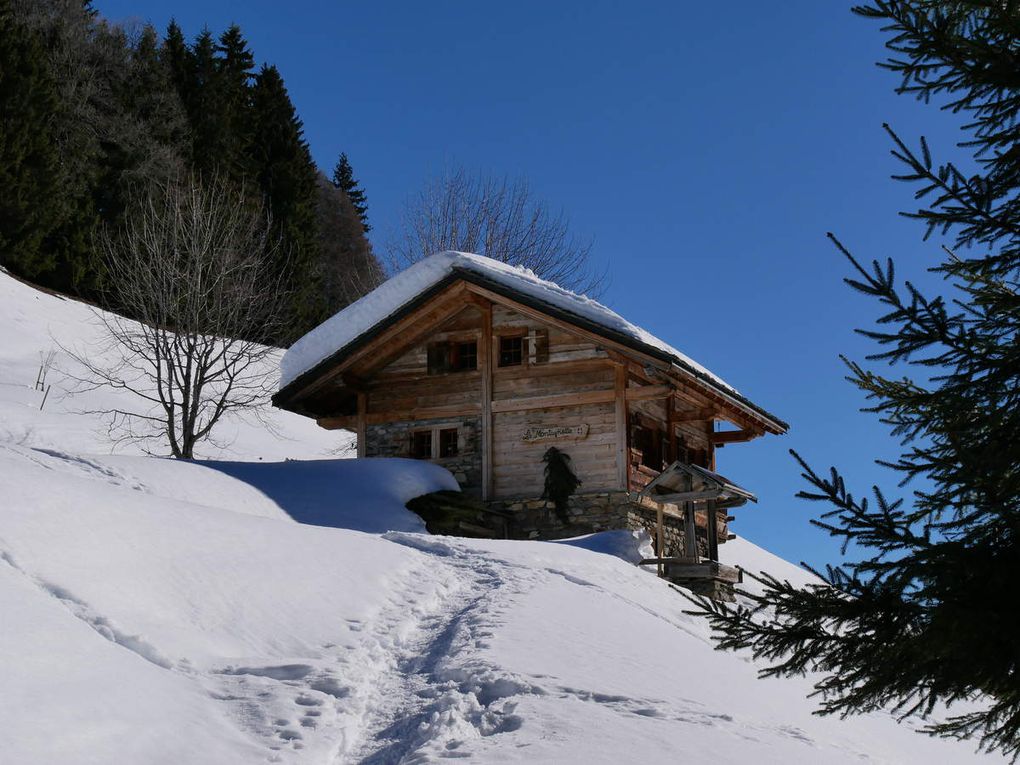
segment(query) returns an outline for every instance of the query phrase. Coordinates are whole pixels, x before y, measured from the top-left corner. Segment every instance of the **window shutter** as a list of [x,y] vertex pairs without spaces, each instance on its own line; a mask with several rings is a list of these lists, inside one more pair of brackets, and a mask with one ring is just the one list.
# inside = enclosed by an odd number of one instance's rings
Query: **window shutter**
[[539,364],[547,363],[549,360],[549,342],[548,331],[545,329],[539,329],[534,332],[533,338],[534,348],[534,363]]
[[436,343],[428,346],[427,352],[428,356],[427,366],[429,375],[441,374],[446,372],[448,368],[448,346],[444,343]]

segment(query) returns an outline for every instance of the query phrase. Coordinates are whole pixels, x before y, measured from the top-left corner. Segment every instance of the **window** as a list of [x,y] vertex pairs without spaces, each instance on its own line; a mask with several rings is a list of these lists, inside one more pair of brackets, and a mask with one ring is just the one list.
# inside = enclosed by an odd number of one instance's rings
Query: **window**
[[432,452],[432,430],[418,430],[411,433],[411,457],[415,459],[431,459],[433,455]]
[[477,341],[470,341],[432,343],[428,346],[427,353],[428,375],[444,374],[450,372],[477,370]]
[[655,470],[662,470],[662,454],[661,449],[663,442],[661,432],[655,429],[638,425],[633,429],[632,444],[641,454],[641,464]]
[[452,357],[450,368],[456,371],[468,371],[477,369],[477,341],[471,341],[469,342],[460,342],[451,345]]
[[520,336],[512,337],[499,337],[499,366],[504,367],[522,365],[524,356],[524,337]]
[[439,431],[439,457],[441,458],[458,456],[458,432],[456,428],[449,429],[443,429]]
[[427,460],[454,457],[459,454],[458,428],[433,428],[412,431],[410,437],[410,456],[415,459]]

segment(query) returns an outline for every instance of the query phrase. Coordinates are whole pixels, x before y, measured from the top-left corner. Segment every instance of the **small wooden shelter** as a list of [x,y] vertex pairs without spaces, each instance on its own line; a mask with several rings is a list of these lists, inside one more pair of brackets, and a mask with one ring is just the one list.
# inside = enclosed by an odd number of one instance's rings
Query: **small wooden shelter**
[[[719,474],[702,467],[676,461],[666,468],[641,491],[639,500],[651,502],[656,512],[656,550],[664,550],[665,517],[674,517],[684,524],[683,547],[666,556],[661,553],[655,558],[643,560],[642,565],[657,565],[658,574],[712,596],[724,596],[727,588],[718,586],[743,580],[739,570],[719,563],[718,545],[727,538],[720,539],[720,527],[725,528],[727,510],[758,500],[754,495]],[[701,551],[697,543],[699,525],[705,529],[705,550]],[[699,523],[699,516],[703,513],[704,519]]]
[[[406,269],[299,340],[283,357],[281,390],[273,397],[276,406],[314,418],[323,428],[352,430],[357,434],[358,456],[425,458],[450,468],[464,491],[511,519],[510,535],[525,538],[548,538],[610,528],[646,528],[653,533],[664,574],[698,556],[717,562],[718,544],[726,540],[729,516],[715,511],[740,505],[752,496],[714,473],[718,448],[787,430],[787,425],[689,357],[589,298],[571,293],[526,271],[466,253],[441,253]],[[544,454],[551,445],[568,455],[581,485],[572,497],[566,522],[544,497]],[[676,501],[685,492],[713,494]]]

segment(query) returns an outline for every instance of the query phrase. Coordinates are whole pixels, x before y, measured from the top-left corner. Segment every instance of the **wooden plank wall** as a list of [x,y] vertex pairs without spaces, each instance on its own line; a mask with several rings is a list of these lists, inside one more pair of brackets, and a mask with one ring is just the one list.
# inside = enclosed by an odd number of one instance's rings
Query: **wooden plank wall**
[[445,340],[477,340],[480,335],[482,313],[476,306],[468,306],[438,331],[374,374],[369,381],[368,416],[390,413],[412,412],[416,409],[443,407],[451,408],[479,406],[481,392],[481,371],[468,371],[429,376],[427,372],[427,348],[429,343]]
[[[363,404],[368,424],[440,415],[438,409],[450,416],[474,413],[493,425],[481,442],[485,496],[496,499],[516,497],[539,498],[544,486],[544,452],[553,444],[569,455],[584,492],[629,488],[640,489],[655,472],[633,466],[629,440],[630,425],[641,417],[654,421],[661,430],[668,431],[672,409],[684,411],[710,403],[685,396],[670,403],[664,392],[652,392],[662,383],[646,377],[641,368],[558,326],[547,325],[501,304],[466,304],[462,310],[406,352],[368,376]],[[479,341],[479,370],[427,375],[427,349],[429,342],[471,340]],[[543,331],[548,339],[548,361],[538,362],[533,353],[521,366],[498,367],[498,336],[502,334],[533,335]],[[588,437],[528,443],[522,439],[527,428],[588,425]],[[673,431],[683,435],[691,447],[711,449],[709,420],[677,422]],[[643,389],[654,397],[617,404],[613,396],[625,386],[628,390]],[[492,349],[482,341],[491,322]]]
[[[582,483],[579,491],[586,492],[617,488],[616,425],[615,407],[613,402],[517,412],[501,412],[493,415],[494,450],[493,463],[494,494],[496,498],[541,496],[544,485],[544,465],[542,458],[548,448],[554,445],[571,457],[573,470]],[[585,439],[527,443],[521,438],[528,427],[574,426],[581,424],[589,425],[589,434]]]

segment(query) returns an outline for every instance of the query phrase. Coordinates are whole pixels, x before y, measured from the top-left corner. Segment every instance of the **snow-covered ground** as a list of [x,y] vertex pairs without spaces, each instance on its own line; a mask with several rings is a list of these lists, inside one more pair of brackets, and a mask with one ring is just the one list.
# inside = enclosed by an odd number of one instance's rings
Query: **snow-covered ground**
[[[703,622],[683,613],[689,604],[666,584],[631,563],[640,540],[622,531],[564,543],[482,541],[428,536],[402,502],[418,493],[452,485],[448,472],[412,461],[337,461],[346,439],[286,413],[271,413],[274,433],[255,423],[230,423],[223,447],[205,451],[216,462],[186,463],[111,451],[102,421],[77,412],[101,407],[107,392],[61,398],[58,374],[44,409],[34,386],[40,350],[95,341],[87,307],[38,292],[0,273],[0,450],[0,721],[0,762],[24,764],[145,763],[418,763],[458,758],[469,762],[602,763],[679,761],[729,763],[956,763],[982,760],[969,745],[927,739],[881,713],[843,721],[812,716],[807,681],[760,681],[747,658],[714,651]],[[739,538],[723,547],[726,559],[803,582],[804,572]]]

